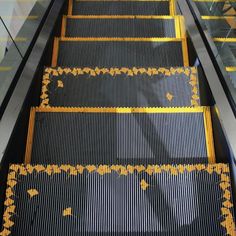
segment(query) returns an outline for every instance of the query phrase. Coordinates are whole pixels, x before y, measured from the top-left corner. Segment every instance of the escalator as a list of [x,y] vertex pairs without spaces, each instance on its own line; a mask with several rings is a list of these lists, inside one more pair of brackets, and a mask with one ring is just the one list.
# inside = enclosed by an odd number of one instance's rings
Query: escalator
[[175,2],[171,0],[141,1],[112,1],[68,0],[68,15],[62,17],[61,37],[55,37],[53,46],[51,67],[44,67],[39,107],[31,107],[24,164],[10,164],[6,192],[5,208],[1,236],[14,235],[18,236],[35,235],[210,235],[236,235],[230,167],[227,163],[219,163],[215,147],[211,109],[203,101],[200,91],[201,78],[199,68],[191,64],[183,17],[176,14]]

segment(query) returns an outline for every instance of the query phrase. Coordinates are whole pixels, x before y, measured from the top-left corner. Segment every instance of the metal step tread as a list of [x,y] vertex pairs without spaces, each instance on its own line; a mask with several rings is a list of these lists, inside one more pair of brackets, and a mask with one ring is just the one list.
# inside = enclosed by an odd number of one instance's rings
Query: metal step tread
[[135,1],[113,1],[115,0],[107,1],[84,1],[72,0],[69,6],[69,10],[68,15],[173,15],[173,10],[172,1]]
[[122,17],[115,18],[113,15],[113,18],[104,17],[102,18],[96,17],[95,19],[93,16],[84,18],[80,16],[74,17],[75,16],[69,17],[63,17],[62,36],[71,37],[144,37],[148,38],[163,37],[174,37],[172,38],[180,37],[180,29],[179,22],[178,18],[171,17],[161,18],[154,19],[150,18],[145,19],[136,17],[137,18],[120,18]]
[[54,236],[61,235],[141,235],[166,235],[170,236],[209,235],[219,236],[230,235],[235,235],[235,228],[229,168],[225,163],[212,165],[142,166],[96,166],[46,165],[27,166],[19,165],[11,165],[8,176],[3,227],[4,235],[20,236],[31,235],[37,236],[46,235]]
[[45,69],[42,83],[41,106],[86,107],[167,107],[196,106],[200,105],[198,78],[197,68],[193,67],[165,68],[103,68],[79,68],[53,67]]
[[152,164],[156,163],[160,164],[191,163],[215,163],[215,158],[210,111],[208,107],[184,108],[63,108],[32,108],[30,118],[25,163],[74,163],[81,163],[86,164],[90,163],[99,164],[141,164]]
[[60,38],[55,38],[52,66],[81,67],[155,67],[160,66],[165,67],[188,66],[188,56],[186,39],[162,38]]

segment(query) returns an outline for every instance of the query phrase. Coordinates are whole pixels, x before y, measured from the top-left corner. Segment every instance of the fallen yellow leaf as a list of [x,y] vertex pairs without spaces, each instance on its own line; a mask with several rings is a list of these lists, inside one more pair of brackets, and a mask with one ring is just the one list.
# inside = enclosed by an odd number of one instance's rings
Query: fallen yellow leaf
[[57,81],[57,85],[59,88],[63,88],[64,86],[63,82],[60,80]]
[[29,189],[28,191],[27,189],[27,193],[30,195],[30,199],[31,198],[39,194],[39,192],[35,189]]
[[72,208],[70,207],[63,210],[63,216],[72,216]]
[[170,92],[166,93],[166,98],[169,100],[167,101],[172,101],[172,100],[174,96],[170,93],[168,93]]
[[149,185],[143,178],[140,183],[141,189],[145,191],[149,186]]

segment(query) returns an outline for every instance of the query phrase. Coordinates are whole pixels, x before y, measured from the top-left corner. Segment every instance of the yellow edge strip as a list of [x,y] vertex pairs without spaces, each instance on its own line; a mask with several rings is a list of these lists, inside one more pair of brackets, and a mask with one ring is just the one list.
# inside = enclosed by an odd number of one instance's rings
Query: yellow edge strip
[[27,141],[26,147],[25,160],[25,164],[29,164],[31,161],[31,157],[33,141],[34,131],[35,119],[35,115],[36,111],[35,108],[31,108],[29,122],[28,130]]
[[235,19],[236,19],[236,17],[234,16],[228,16],[224,15],[226,16],[202,16],[200,17],[204,20],[215,20],[220,19],[218,20],[228,19],[232,19],[230,18]]
[[203,113],[205,108],[206,107],[200,106],[198,107],[178,107],[164,108],[166,107],[158,108],[157,107],[151,108],[133,108],[123,107],[125,108],[119,107],[104,108],[94,107],[36,107],[35,110],[37,112],[74,112],[101,113]]
[[55,37],[54,40],[53,50],[52,61],[52,67],[55,67],[57,64],[58,55],[59,45],[59,38]]
[[225,68],[227,72],[235,72],[236,71],[236,67],[227,67]]
[[183,38],[182,43],[182,47],[183,59],[184,65],[185,67],[189,66],[189,61],[188,52],[187,39],[185,38]]
[[73,0],[69,0],[68,5],[68,15],[72,15],[73,9]]
[[169,0],[169,3],[170,15],[172,15],[172,16],[176,15],[175,6],[175,0]]
[[177,17],[178,16],[162,15],[68,15],[67,18],[76,19],[176,19]]
[[236,42],[236,38],[214,38],[212,39],[216,42]]
[[175,28],[176,38],[181,38],[182,37],[181,32],[180,17],[178,16],[174,18],[175,20],[174,19],[175,23]]
[[141,38],[133,37],[135,38],[129,37],[102,37],[104,38],[98,37],[62,37],[61,36],[60,41],[139,41],[156,42],[172,42],[179,41],[177,42],[184,40],[180,38],[169,38],[171,37],[161,38],[156,37],[154,38]]
[[62,18],[61,33],[61,37],[65,37],[66,35],[66,28],[67,18],[64,14]]
[[210,107],[205,107],[204,110],[204,124],[205,130],[206,142],[207,154],[208,158],[208,162],[211,164],[216,163],[215,153],[214,146],[213,133],[211,117]]

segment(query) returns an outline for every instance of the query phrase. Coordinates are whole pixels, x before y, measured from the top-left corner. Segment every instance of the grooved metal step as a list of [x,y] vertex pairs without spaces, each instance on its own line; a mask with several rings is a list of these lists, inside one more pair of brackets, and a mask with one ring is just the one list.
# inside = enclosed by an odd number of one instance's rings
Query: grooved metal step
[[109,1],[85,1],[71,0],[72,4],[70,4],[69,9],[68,15],[124,15],[173,15],[173,9],[172,11],[171,1],[115,1],[113,0]]
[[53,236],[64,235],[72,236],[79,235],[152,235],[185,236],[212,235],[216,236],[235,235],[235,228],[229,168],[226,164],[215,164],[217,165],[159,166],[79,166],[62,165],[44,166],[40,165],[34,166],[11,165],[8,178],[7,198],[5,202],[4,225],[5,235],[20,236],[32,235],[36,236],[47,235]]
[[58,67],[56,68],[46,68],[43,78],[43,82],[41,98],[41,106],[88,107],[164,107],[197,106],[200,104],[197,68],[193,67],[167,68],[78,68],[64,68]]
[[165,67],[176,66],[188,66],[188,56],[187,47],[185,39],[162,38],[154,39],[149,38],[147,39],[137,38],[133,39],[127,38],[73,38],[65,38],[61,39],[55,38],[54,53],[52,62],[52,66],[83,67],[154,67],[161,66]]
[[175,38],[180,36],[179,22],[178,17],[163,16],[162,18],[158,17],[155,19],[154,15],[153,17],[140,18],[137,16],[127,16],[122,18],[122,16],[112,16],[112,18],[109,16],[87,16],[86,18],[82,16],[69,16],[63,18],[62,32],[62,36],[71,37],[143,37],[147,38],[152,37],[171,37]]
[[179,163],[214,163],[215,159],[210,112],[209,108],[205,107],[187,108],[65,108],[33,108],[31,112],[27,145],[26,158],[26,163],[79,163],[110,164],[120,163],[129,164],[149,164],[158,163],[162,164]]

